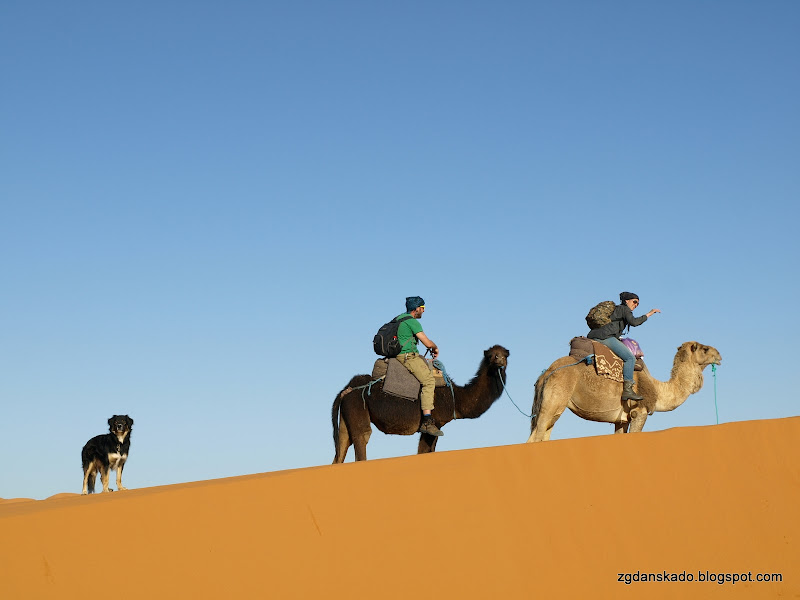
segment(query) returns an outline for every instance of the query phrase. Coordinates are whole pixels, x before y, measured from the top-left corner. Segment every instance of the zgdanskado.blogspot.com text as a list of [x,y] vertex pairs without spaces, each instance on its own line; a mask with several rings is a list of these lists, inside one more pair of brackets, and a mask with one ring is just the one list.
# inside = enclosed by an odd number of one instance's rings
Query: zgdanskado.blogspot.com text
[[685,571],[678,573],[664,571],[657,573],[636,571],[632,573],[618,573],[618,582],[628,585],[636,583],[709,583],[721,585],[734,585],[738,583],[778,583],[783,582],[783,575],[779,573],[754,573],[750,571],[744,572],[715,572],[707,571],[689,572]]

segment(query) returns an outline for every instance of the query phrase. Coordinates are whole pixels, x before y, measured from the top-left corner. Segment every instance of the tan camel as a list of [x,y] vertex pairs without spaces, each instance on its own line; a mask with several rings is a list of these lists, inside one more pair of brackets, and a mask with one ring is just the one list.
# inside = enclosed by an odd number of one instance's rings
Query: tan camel
[[636,390],[644,399],[640,401],[621,402],[622,384],[597,375],[594,366],[583,363],[573,366],[575,359],[568,356],[556,360],[536,381],[529,442],[548,441],[553,427],[566,408],[583,419],[615,424],[615,433],[641,432],[650,413],[671,411],[685,402],[688,396],[699,391],[703,384],[703,369],[709,365],[721,363],[721,355],[715,348],[690,341],[678,347],[669,381],[665,382],[654,379],[645,365],[642,371],[635,373]]

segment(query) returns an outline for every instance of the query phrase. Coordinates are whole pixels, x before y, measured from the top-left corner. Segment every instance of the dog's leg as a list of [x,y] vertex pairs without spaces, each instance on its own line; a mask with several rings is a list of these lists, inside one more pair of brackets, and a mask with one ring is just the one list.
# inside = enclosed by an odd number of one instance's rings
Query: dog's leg
[[102,492],[110,492],[109,488],[110,470],[108,466],[103,466],[100,470],[101,479],[102,485]]
[[121,461],[118,465],[116,474],[117,488],[118,491],[125,491],[128,489],[122,486],[122,473],[125,462]]
[[94,465],[95,464],[91,463],[84,468],[84,475],[83,482],[82,495],[86,495],[90,493],[90,488],[92,493],[94,492],[95,482],[95,474]]

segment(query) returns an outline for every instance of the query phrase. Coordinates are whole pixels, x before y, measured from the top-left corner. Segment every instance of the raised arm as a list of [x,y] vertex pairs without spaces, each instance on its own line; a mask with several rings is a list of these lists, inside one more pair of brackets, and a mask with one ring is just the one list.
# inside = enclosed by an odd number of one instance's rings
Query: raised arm
[[428,338],[424,332],[420,332],[416,334],[417,339],[426,347],[430,349],[432,354],[433,358],[437,358],[439,353],[438,347],[433,341]]

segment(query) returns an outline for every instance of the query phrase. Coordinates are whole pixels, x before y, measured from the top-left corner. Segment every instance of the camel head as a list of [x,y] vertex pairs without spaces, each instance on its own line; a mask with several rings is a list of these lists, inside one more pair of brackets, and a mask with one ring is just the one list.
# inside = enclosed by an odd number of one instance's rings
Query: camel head
[[679,361],[683,362],[690,361],[703,368],[711,364],[721,364],[721,356],[719,352],[716,348],[698,343],[694,341],[684,343],[678,347],[678,352],[676,356],[676,362]]
[[510,352],[507,349],[499,345],[495,345],[484,352],[484,361],[491,371],[499,371],[504,374]]

